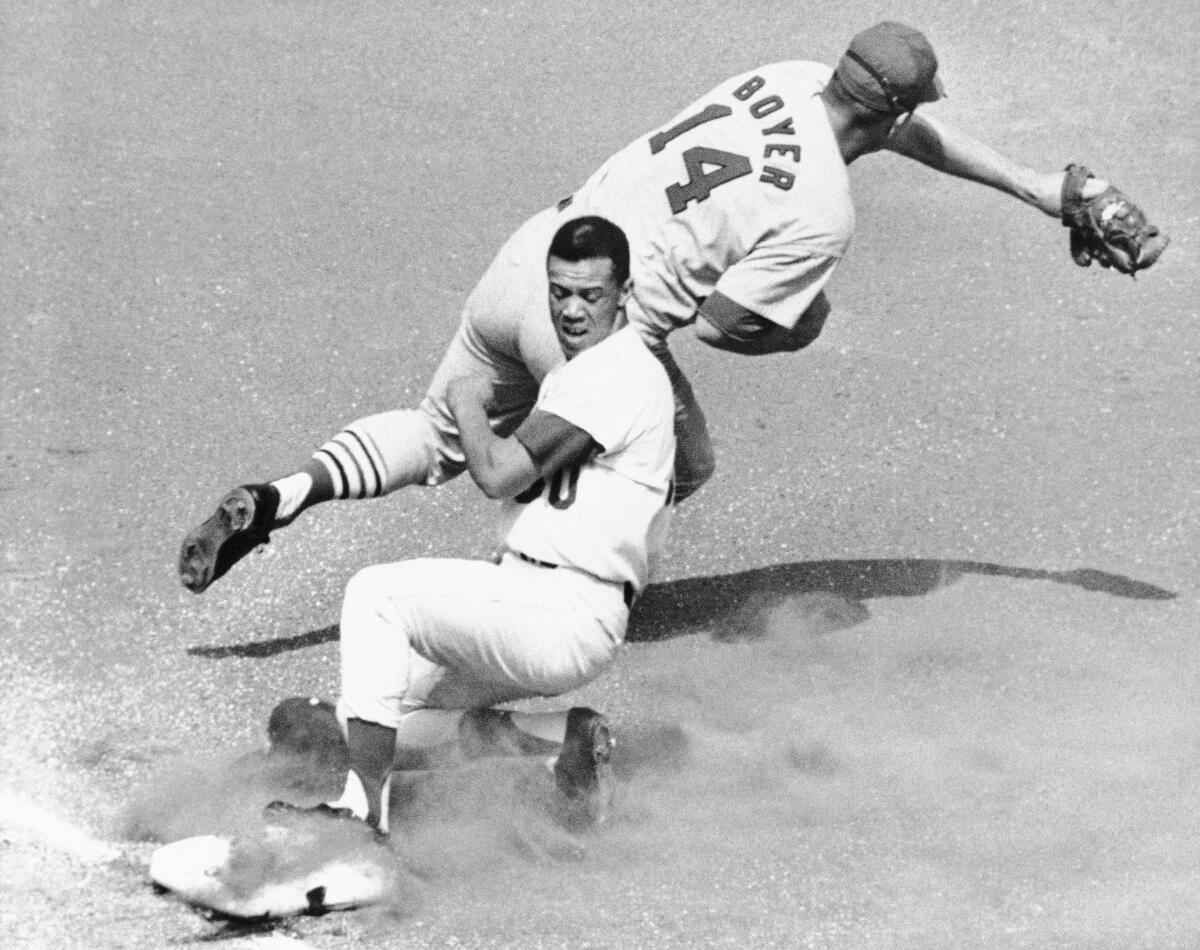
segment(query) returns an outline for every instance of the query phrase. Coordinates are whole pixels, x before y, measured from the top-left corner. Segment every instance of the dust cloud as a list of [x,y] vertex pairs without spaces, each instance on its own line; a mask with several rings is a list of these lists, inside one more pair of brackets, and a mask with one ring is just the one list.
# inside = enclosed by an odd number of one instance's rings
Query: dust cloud
[[[1194,932],[1195,915],[1187,903],[1200,881],[1191,856],[1200,840],[1196,645],[1178,634],[1180,607],[1148,605],[1143,626],[1130,631],[1111,598],[1049,582],[1028,583],[971,577],[920,598],[877,598],[869,605],[791,597],[741,612],[731,628],[636,646],[612,677],[622,703],[609,703],[625,765],[620,797],[611,823],[586,841],[587,855],[570,874],[550,863],[454,869],[441,880],[439,911],[467,932],[510,933],[531,921],[554,927],[553,908],[593,905],[597,931],[669,943],[671,934],[708,933],[711,945],[779,944],[780,928],[791,920],[798,945],[843,946],[886,933],[891,947],[1063,945],[1175,945]],[[606,916],[603,894],[621,894],[622,915]],[[662,894],[672,895],[670,916],[661,914]]]
[[[920,598],[874,598],[868,605],[821,594],[750,603],[712,629],[631,645],[618,664],[583,697],[611,716],[617,741],[618,796],[609,822],[592,833],[571,835],[556,826],[544,808],[553,782],[543,760],[487,760],[452,770],[400,774],[394,793],[397,900],[373,921],[386,928],[418,925],[429,940],[462,933],[512,943],[534,931],[542,938],[670,941],[703,930],[713,946],[778,945],[782,927],[794,927],[799,946],[842,946],[886,933],[893,947],[1096,945],[1184,946],[1196,923],[1191,901],[1200,883],[1193,856],[1200,842],[1200,667],[1185,604],[1148,603],[1135,630],[1110,596],[1060,584],[967,576]],[[304,804],[337,795],[341,772],[306,757],[254,751],[225,757],[164,756],[132,796],[119,827],[127,839],[165,841],[198,833],[236,833],[258,823],[262,805],[278,796]],[[63,763],[33,755],[33,740],[9,734],[5,759],[42,785],[64,772]],[[69,696],[56,696],[50,705],[69,708]],[[68,799],[81,785],[59,784]],[[567,909],[588,906],[586,919]]]

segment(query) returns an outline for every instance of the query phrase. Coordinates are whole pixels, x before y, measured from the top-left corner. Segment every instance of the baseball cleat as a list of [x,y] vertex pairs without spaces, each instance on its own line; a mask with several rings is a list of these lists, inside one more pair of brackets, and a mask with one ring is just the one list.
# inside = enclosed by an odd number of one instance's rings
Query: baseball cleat
[[337,820],[360,821],[350,808],[336,807],[326,803],[305,807],[281,800],[275,800],[265,805],[263,814],[265,819],[285,822],[290,818],[305,816],[319,817]]
[[195,593],[201,593],[243,557],[260,545],[268,542],[280,499],[278,490],[269,484],[242,485],[227,493],[218,505],[216,512],[185,538],[180,553],[178,570],[183,585]]
[[372,839],[378,843],[386,843],[389,838],[388,833],[361,819],[350,808],[321,803],[306,807],[297,805],[281,800],[275,800],[266,805],[263,810],[263,816],[268,824],[285,827],[310,819],[350,823],[350,827],[359,826],[370,831]]
[[613,796],[614,783],[611,760],[614,743],[606,717],[589,707],[575,707],[569,710],[564,744],[553,768],[557,790],[556,817],[570,830],[581,830],[597,826],[607,819]]

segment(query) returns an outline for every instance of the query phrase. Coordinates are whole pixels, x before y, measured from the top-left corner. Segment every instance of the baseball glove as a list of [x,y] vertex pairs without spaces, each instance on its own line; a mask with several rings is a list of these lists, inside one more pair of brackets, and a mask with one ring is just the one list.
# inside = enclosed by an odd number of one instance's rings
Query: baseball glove
[[1082,193],[1086,181],[1094,176],[1086,167],[1075,164],[1067,165],[1063,184],[1061,217],[1064,225],[1070,229],[1070,252],[1077,265],[1087,267],[1094,260],[1106,268],[1113,268],[1131,276],[1155,263],[1169,243],[1169,237],[1148,221],[1143,211],[1115,187],[1110,186],[1098,195],[1084,200]]

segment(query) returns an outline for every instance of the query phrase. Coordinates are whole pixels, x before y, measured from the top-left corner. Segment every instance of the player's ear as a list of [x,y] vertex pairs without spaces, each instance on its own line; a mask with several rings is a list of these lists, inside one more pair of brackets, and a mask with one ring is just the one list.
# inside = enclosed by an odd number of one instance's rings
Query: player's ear
[[632,292],[633,284],[633,279],[630,277],[625,281],[620,290],[618,304],[621,308],[625,306]]

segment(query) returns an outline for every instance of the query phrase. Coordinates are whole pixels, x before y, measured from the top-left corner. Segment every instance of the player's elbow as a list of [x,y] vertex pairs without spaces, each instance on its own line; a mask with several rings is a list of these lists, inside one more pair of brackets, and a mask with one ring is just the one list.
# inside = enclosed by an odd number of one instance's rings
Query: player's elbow
[[468,467],[472,478],[482,493],[491,500],[500,500],[513,497],[528,488],[537,478],[536,472],[526,467],[491,463]]
[[766,352],[796,352],[810,345],[819,335],[820,331],[819,327],[814,330],[806,327],[798,327],[790,331],[776,335],[770,342],[772,348]]
[[748,310],[715,291],[698,309],[695,330],[697,337],[704,343],[717,349],[747,355],[758,355],[793,352],[808,346],[817,338],[829,312],[829,304],[823,292],[818,292],[794,326],[787,327]]
[[694,325],[695,336],[702,342],[717,349],[728,349],[729,339],[724,332],[707,320],[703,315],[698,315]]
[[758,328],[744,334],[729,332],[714,326],[701,317],[696,322],[696,335],[703,342],[716,349],[743,355],[763,355],[796,351],[810,344],[820,332],[819,326],[813,333],[809,328],[799,328],[789,331],[782,327],[774,326]]
[[488,499],[497,500],[509,498],[517,494],[527,486],[520,483],[520,481],[498,467],[485,465],[469,469],[470,473],[478,488]]
[[717,350],[745,355],[752,355],[764,352],[762,346],[764,341],[761,334],[743,335],[718,326],[708,320],[701,311],[695,322],[695,334],[700,341]]
[[473,472],[472,477],[476,484],[484,496],[491,500],[497,500],[509,497],[516,492],[506,493],[502,484],[495,479],[487,476],[478,474]]
[[794,328],[789,333],[789,349],[793,351],[805,348],[817,339],[820,335],[831,310],[831,306],[825,294],[821,292],[816,296]]

